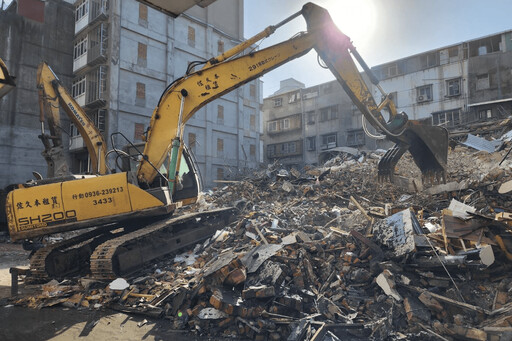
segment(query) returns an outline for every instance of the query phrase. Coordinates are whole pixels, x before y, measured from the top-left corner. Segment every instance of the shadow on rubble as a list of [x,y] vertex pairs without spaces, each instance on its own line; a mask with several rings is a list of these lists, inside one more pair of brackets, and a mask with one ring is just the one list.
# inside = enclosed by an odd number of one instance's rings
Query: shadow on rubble
[[85,309],[76,309],[57,307],[38,309],[31,309],[22,307],[9,306],[0,308],[0,340],[32,341],[37,340],[69,340],[73,339],[88,340],[178,340],[185,340],[189,341],[202,339],[187,332],[172,329],[172,324],[169,320],[163,319],[148,320],[143,317],[106,310],[102,311]]

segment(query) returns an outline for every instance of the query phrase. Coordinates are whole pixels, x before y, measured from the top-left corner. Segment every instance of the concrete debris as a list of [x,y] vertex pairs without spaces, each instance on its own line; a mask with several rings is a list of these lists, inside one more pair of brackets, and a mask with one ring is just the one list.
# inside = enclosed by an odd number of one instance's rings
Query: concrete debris
[[85,276],[37,285],[37,294],[17,295],[5,303],[36,308],[60,305],[72,309],[112,309],[144,316],[148,320],[162,318],[170,320],[173,327],[206,339],[229,338],[264,340],[334,340],[401,339],[422,340],[482,339],[502,340],[511,337],[512,316],[512,197],[499,187],[512,179],[512,164],[508,161],[498,166],[506,151],[478,152],[458,144],[449,153],[447,183],[424,188],[414,183],[422,179],[411,157],[405,154],[397,164],[396,175],[410,180],[408,187],[376,182],[376,165],[382,153],[364,153],[341,150],[322,167],[283,171],[281,165],[272,165],[248,178],[208,192],[195,204],[182,209],[183,213],[232,206],[239,209],[233,223],[218,232],[208,241],[148,266],[132,276],[109,283]]
[[125,279],[121,278],[117,278],[117,279],[113,281],[109,284],[109,288],[112,290],[124,290],[128,288],[129,286],[129,284]]
[[393,297],[396,301],[400,301],[403,299],[402,298],[399,293],[395,290],[396,285],[393,278],[393,274],[388,270],[384,270],[381,274],[377,276],[376,281],[376,282],[386,295]]

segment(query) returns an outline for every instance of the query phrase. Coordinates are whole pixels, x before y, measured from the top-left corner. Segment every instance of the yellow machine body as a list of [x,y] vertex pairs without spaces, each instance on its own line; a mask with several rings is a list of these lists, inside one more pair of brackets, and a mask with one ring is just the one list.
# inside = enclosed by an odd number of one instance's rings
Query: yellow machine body
[[120,173],[110,175],[60,182],[37,186],[17,189],[10,192],[7,197],[7,217],[11,239],[15,240],[70,230],[76,230],[78,226],[90,226],[93,221],[103,218],[100,223],[107,223],[111,220],[117,222],[129,217],[136,213],[140,214],[144,212],[153,215],[159,211],[163,214],[173,209],[173,205],[158,199],[151,194],[128,181],[128,173]]

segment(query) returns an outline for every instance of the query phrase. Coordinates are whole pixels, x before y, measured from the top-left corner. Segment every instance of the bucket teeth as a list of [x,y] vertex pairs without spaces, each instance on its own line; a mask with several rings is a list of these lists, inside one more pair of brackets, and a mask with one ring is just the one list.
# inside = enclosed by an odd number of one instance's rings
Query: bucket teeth
[[[397,144],[388,150],[378,163],[378,182],[393,182],[395,168],[399,160],[409,147],[405,145]],[[446,183],[446,171],[442,168],[436,168],[431,165],[429,169],[421,169],[422,175],[422,184],[435,184]]]
[[407,151],[407,147],[401,146],[397,144],[392,148],[390,148],[379,162],[378,167],[378,181],[381,182],[390,181],[388,182],[393,182],[394,171],[397,163],[403,154]]

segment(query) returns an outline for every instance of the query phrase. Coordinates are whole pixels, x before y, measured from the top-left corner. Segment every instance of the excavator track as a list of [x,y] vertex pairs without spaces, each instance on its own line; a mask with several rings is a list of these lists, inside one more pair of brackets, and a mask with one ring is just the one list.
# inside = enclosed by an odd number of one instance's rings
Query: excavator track
[[196,213],[161,220],[139,228],[135,231],[121,228],[116,224],[100,227],[67,240],[45,246],[34,253],[30,260],[31,281],[38,282],[79,274],[90,274],[97,279],[108,279],[134,272],[138,270],[145,264],[157,258],[173,252],[185,246],[193,244],[205,239],[214,234],[217,229],[225,227],[233,213],[233,208],[224,208],[206,212]]
[[47,245],[37,250],[30,258],[30,279],[37,282],[51,279],[52,278],[61,278],[67,275],[79,273],[81,271],[88,271],[88,256],[94,247],[105,240],[105,238],[112,238],[110,231],[118,228],[118,226],[112,225],[100,227],[66,240],[56,243]]
[[226,226],[232,216],[233,208],[224,208],[205,212],[188,214],[154,223],[143,228],[107,241],[98,246],[91,255],[90,262],[91,274],[93,278],[102,279],[113,279],[120,276],[125,276],[141,269],[146,264],[155,259],[173,252],[183,247],[197,243],[213,235],[215,231]]

